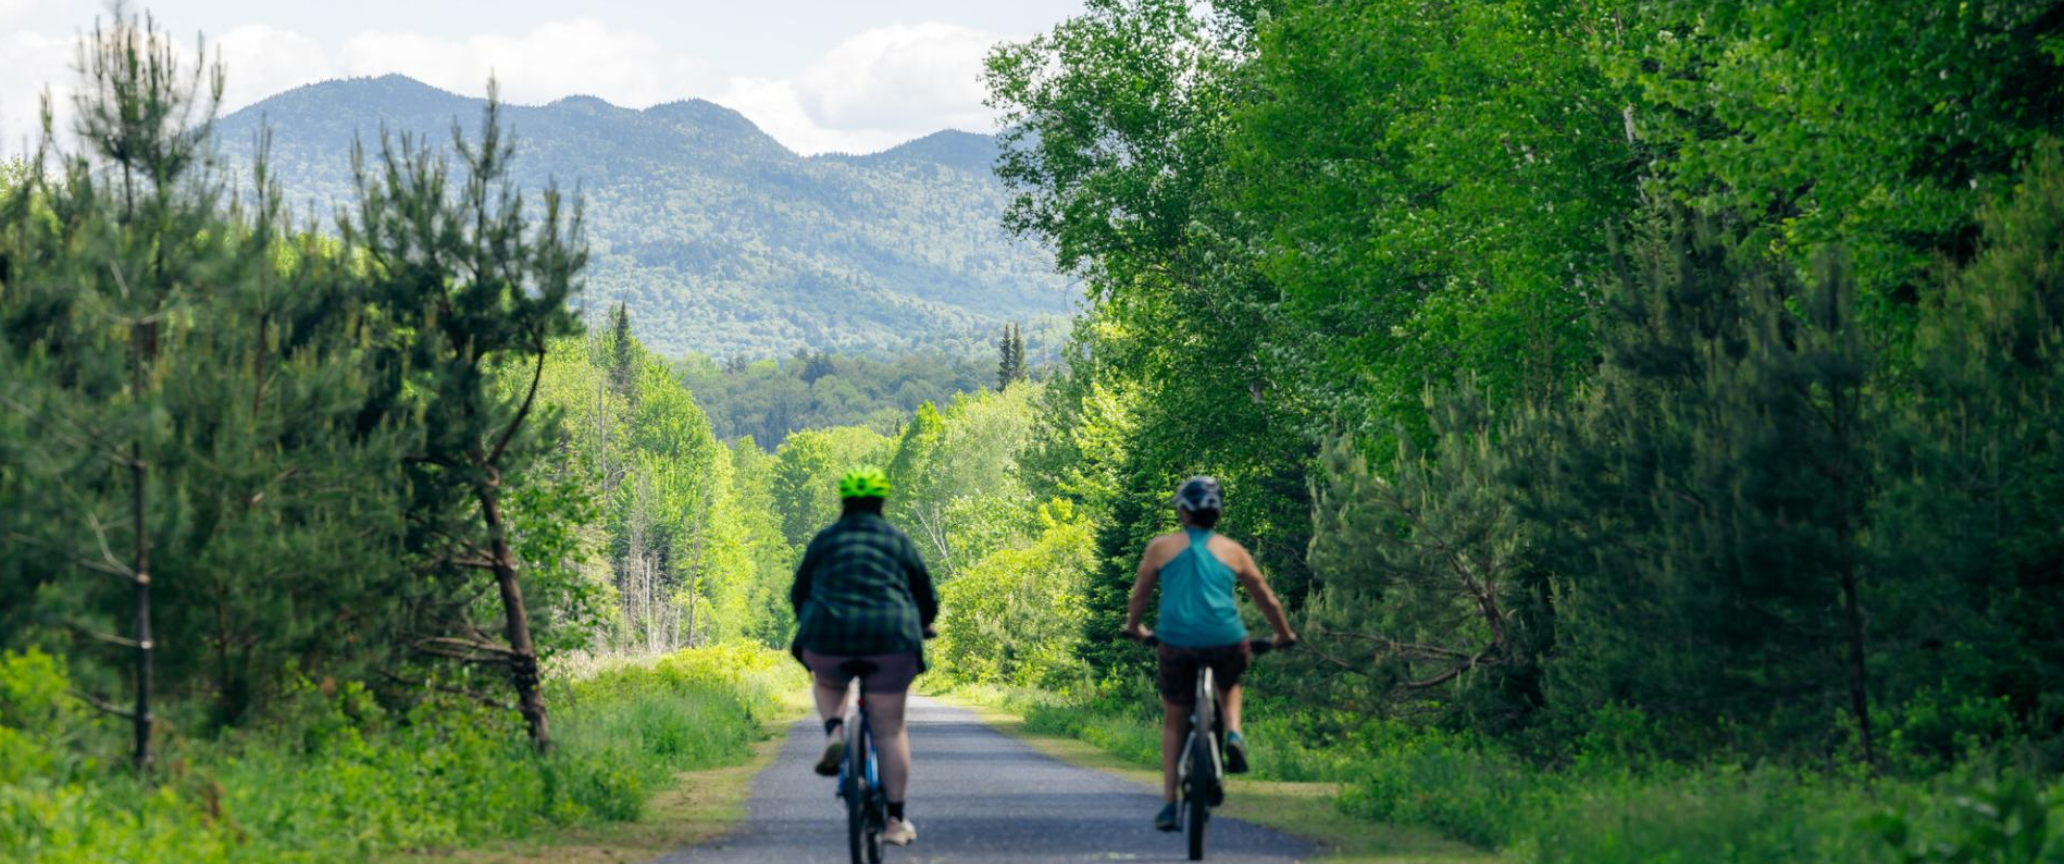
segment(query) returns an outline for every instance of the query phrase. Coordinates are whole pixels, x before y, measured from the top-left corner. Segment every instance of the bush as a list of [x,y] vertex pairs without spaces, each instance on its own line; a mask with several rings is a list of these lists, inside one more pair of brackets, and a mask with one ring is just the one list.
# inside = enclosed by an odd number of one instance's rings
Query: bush
[[39,654],[0,654],[0,860],[30,864],[109,861],[186,863],[355,861],[400,850],[461,845],[492,837],[516,837],[549,825],[637,819],[647,798],[678,771],[742,762],[763,732],[777,689],[798,679],[783,654],[753,647],[685,650],[648,666],[623,666],[579,682],[559,681],[559,748],[544,757],[533,752],[514,713],[445,698],[427,700],[396,717],[380,707],[361,686],[300,684],[274,722],[214,743],[172,739],[152,784],[141,783],[118,761],[94,760],[91,746],[65,737],[78,712],[62,694],[71,689],[61,661]]

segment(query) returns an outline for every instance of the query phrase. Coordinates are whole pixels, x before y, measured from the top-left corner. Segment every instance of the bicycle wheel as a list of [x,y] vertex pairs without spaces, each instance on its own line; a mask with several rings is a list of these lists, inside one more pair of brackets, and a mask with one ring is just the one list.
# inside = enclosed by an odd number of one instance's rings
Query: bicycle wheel
[[[875,864],[866,858],[868,845],[871,791],[867,780],[869,756],[863,731],[864,718],[857,714],[846,722],[845,770],[841,779],[848,815],[849,848],[851,864]],[[878,848],[875,854],[875,862],[879,861]]]
[[1207,668],[1199,675],[1199,686],[1193,716],[1194,732],[1190,749],[1186,756],[1189,761],[1189,770],[1184,794],[1185,800],[1189,860],[1203,860],[1205,853],[1207,824],[1218,769],[1213,754],[1216,733],[1215,724],[1217,707],[1211,672]]
[[881,835],[886,826],[884,799],[877,794],[872,806],[866,844],[870,864],[883,864],[883,843]]

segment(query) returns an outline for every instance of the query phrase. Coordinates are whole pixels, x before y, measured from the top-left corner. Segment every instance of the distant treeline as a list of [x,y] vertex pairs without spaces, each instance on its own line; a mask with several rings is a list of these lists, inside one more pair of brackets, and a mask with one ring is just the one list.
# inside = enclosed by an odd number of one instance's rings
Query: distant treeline
[[[910,353],[886,359],[802,350],[783,360],[750,360],[740,357],[720,362],[695,354],[676,364],[682,380],[692,390],[720,439],[748,438],[772,448],[797,430],[842,426],[862,426],[892,436],[919,406],[927,402],[943,404],[957,394],[997,387],[1004,372],[1000,346],[992,345],[986,353]],[[1053,362],[1051,343],[1032,345],[1028,352],[1020,329],[1011,326],[1000,333],[999,343],[1016,338],[1017,378],[1039,378],[1044,365]],[[1045,328],[1063,333],[1056,324]]]

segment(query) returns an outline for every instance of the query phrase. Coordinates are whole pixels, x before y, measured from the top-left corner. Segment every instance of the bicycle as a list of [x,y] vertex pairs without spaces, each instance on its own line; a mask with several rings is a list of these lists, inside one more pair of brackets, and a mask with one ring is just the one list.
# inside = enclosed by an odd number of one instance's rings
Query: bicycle
[[[1212,669],[1207,665],[1200,668],[1182,756],[1178,761],[1177,787],[1179,796],[1178,821],[1187,838],[1189,860],[1202,860],[1205,854],[1207,829],[1211,808],[1222,804],[1224,796],[1224,775],[1222,754],[1224,749],[1223,718]],[[1249,640],[1250,656],[1261,656],[1275,649],[1273,642]],[[1161,644],[1157,636],[1147,636],[1142,643],[1152,648]]]
[[852,676],[843,713],[845,746],[835,795],[846,804],[851,864],[881,864],[883,855],[881,835],[887,824],[887,798],[880,779],[866,702],[864,679],[878,670],[877,664],[853,659],[840,665],[840,671]]

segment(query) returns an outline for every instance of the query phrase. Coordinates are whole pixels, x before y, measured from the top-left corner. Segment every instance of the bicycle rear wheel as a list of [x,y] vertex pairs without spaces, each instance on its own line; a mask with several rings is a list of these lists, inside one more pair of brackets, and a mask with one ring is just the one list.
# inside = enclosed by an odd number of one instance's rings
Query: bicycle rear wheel
[[877,845],[872,862],[867,856],[869,841],[869,812],[872,796],[867,779],[869,755],[865,747],[866,739],[861,728],[865,721],[857,714],[846,722],[845,770],[842,778],[844,799],[847,806],[850,860],[852,864],[878,864],[879,853]]

